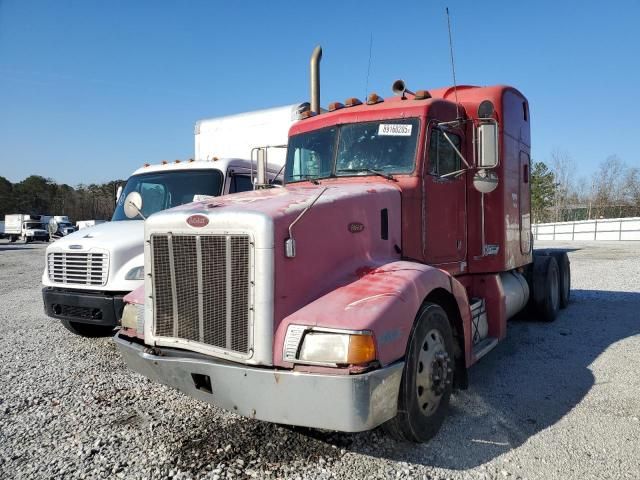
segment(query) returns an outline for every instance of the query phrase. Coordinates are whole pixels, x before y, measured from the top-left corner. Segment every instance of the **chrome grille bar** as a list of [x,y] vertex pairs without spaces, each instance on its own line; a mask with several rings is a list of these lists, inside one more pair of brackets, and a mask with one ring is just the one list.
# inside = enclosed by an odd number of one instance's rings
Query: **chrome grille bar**
[[108,276],[109,257],[106,253],[90,252],[53,252],[48,254],[47,259],[47,268],[49,280],[55,283],[102,286],[106,284]]

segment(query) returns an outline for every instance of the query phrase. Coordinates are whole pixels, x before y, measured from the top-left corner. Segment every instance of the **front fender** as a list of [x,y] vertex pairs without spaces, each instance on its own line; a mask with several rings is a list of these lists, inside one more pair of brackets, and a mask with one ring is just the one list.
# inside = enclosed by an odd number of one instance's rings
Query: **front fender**
[[[274,364],[285,367],[291,367],[290,362],[284,362],[282,357],[284,340],[288,326],[292,324],[355,330],[371,330],[375,336],[379,361],[383,365],[387,365],[403,357],[416,315],[425,298],[435,289],[442,289],[452,294],[452,282],[459,285],[448,273],[431,266],[405,261],[397,261],[373,268],[367,267],[360,270],[342,285],[290,315],[279,324],[274,341]],[[456,300],[460,308],[460,292],[457,288]],[[463,307],[461,313],[463,324],[467,323]]]

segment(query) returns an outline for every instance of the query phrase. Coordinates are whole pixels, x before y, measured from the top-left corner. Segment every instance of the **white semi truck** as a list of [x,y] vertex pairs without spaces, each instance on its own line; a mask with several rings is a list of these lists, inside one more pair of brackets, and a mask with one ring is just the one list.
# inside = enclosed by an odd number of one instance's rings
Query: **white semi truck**
[[4,229],[5,237],[9,238],[11,242],[21,240],[27,243],[34,241],[48,241],[49,237],[48,231],[43,225],[43,220],[41,215],[11,214],[5,216]]
[[[58,240],[47,248],[42,292],[45,310],[50,317],[60,320],[69,331],[82,336],[108,336],[119,323],[122,313],[124,295],[144,284],[144,219],[156,212],[207,197],[229,194],[253,189],[256,164],[250,160],[254,149],[260,147],[267,152],[268,162],[267,175],[271,181],[279,182],[284,161],[283,149],[262,147],[286,145],[289,127],[298,119],[298,112],[305,105],[297,104],[283,107],[200,121],[196,123],[195,142],[196,160],[142,166],[133,173],[117,196],[116,208],[111,221],[75,232]],[[139,209],[138,217],[130,220],[124,212],[134,205]],[[262,125],[270,132],[267,137],[257,125]],[[136,197],[141,204],[131,199]]]

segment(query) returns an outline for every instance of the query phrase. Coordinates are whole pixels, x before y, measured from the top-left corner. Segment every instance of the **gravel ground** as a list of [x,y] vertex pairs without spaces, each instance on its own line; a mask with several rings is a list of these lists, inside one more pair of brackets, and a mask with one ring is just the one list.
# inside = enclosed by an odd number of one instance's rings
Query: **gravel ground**
[[535,479],[640,478],[640,312],[640,243],[547,243],[543,246],[568,247],[573,269],[572,303],[552,325],[521,319],[510,323],[508,338],[470,371],[470,389],[453,396],[450,416],[436,438],[427,445],[397,444],[378,431],[352,435],[291,429],[239,417],[194,400],[127,371],[110,339],[76,338],[43,314],[39,283],[46,245],[12,245],[0,240],[0,478],[332,478]]

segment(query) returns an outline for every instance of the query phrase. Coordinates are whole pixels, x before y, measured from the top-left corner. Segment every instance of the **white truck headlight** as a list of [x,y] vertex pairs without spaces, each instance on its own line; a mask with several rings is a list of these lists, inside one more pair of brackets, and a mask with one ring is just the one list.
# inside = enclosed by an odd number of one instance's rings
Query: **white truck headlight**
[[359,365],[368,363],[376,359],[376,351],[374,337],[368,333],[345,333],[314,331],[309,331],[304,335],[297,359],[300,362],[331,364],[342,364]]
[[139,266],[133,268],[129,270],[125,276],[125,280],[143,280],[144,278],[144,266]]

